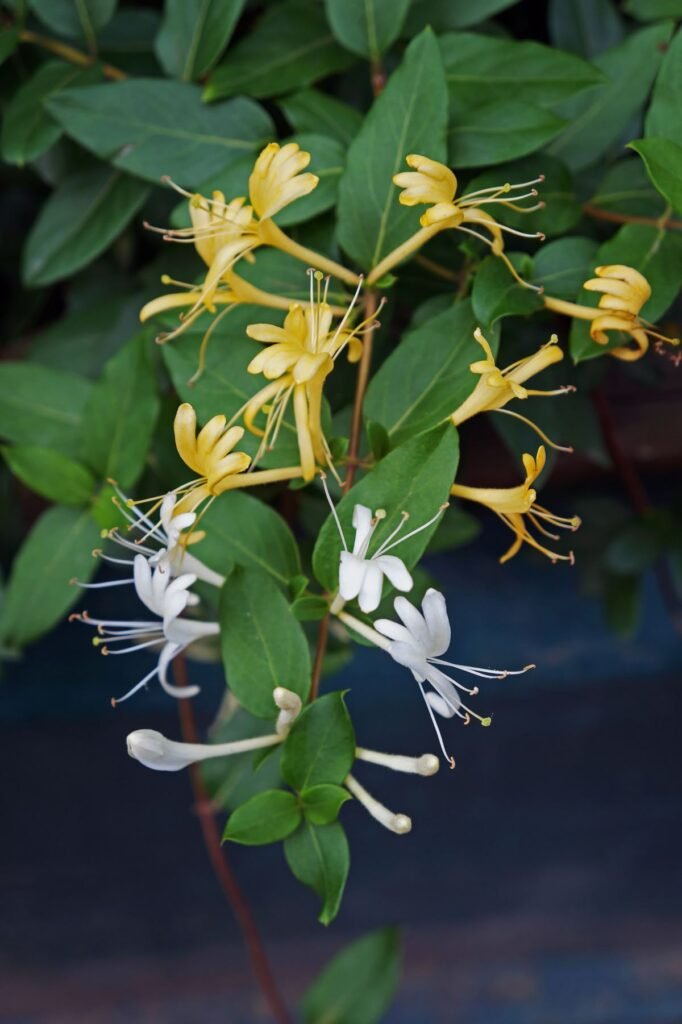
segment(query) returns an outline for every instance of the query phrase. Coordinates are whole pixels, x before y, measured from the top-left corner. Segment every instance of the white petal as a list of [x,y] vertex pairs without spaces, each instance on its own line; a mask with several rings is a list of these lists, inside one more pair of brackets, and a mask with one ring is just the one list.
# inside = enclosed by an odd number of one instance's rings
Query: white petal
[[414,643],[412,636],[405,626],[388,619],[378,619],[373,624],[374,628],[380,633],[390,639],[408,644]]
[[354,541],[353,550],[353,555],[365,554],[374,528],[372,525],[372,511],[367,507],[360,504],[356,504],[353,511],[352,524],[356,532]]
[[163,648],[159,657],[159,680],[164,690],[171,696],[178,698],[187,698],[192,697],[200,692],[198,686],[187,686],[177,687],[171,684],[168,680],[168,668],[173,659],[183,650],[183,647],[177,644],[168,642]]
[[457,689],[453,683],[438,669],[433,666],[428,666],[426,676],[427,680],[434,688],[453,712],[460,708],[462,702]]
[[342,598],[346,601],[355,599],[360,592],[368,563],[347,551],[343,551],[340,556],[339,579],[339,592]]
[[383,576],[381,569],[375,562],[367,562],[362,585],[359,596],[359,605],[362,611],[368,614],[376,610],[380,603],[382,590]]
[[166,598],[164,605],[163,626],[165,635],[168,635],[169,628],[172,622],[178,618],[185,609],[188,603],[188,593],[184,591],[179,593],[173,594]]
[[133,572],[135,589],[140,600],[152,611],[158,614],[156,606],[154,602],[152,590],[152,570],[146,559],[143,555],[139,554],[134,557],[133,564]]
[[451,718],[455,715],[455,710],[449,706],[445,700],[438,694],[432,691],[425,693],[425,698],[433,711],[445,718]]
[[372,560],[374,564],[380,568],[382,572],[396,589],[409,593],[413,586],[413,580],[403,561],[399,557],[391,555],[382,555]]
[[430,639],[428,653],[429,657],[438,657],[448,650],[451,640],[451,630],[444,595],[431,587],[427,592],[422,602],[423,613]]
[[401,596],[395,599],[394,606],[396,612],[411,634],[413,638],[413,642],[423,648],[425,653],[428,651],[430,636],[424,619],[416,607],[405,598]]
[[423,682],[427,677],[430,668],[427,663],[422,651],[417,647],[409,643],[395,641],[390,644],[388,652],[396,662],[410,669],[418,682]]
[[169,492],[164,497],[161,504],[159,514],[159,519],[165,530],[169,532],[171,523],[173,510],[176,503],[176,497],[173,492]]

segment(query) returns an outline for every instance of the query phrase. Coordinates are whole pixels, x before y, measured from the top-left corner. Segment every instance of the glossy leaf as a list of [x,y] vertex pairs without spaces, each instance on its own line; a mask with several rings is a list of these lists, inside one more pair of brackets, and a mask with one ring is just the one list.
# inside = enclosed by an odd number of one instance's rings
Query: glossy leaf
[[552,241],[541,247],[533,260],[533,282],[543,287],[545,294],[572,301],[580,290],[584,281],[593,275],[598,244],[591,238],[569,236]]
[[649,21],[667,18],[682,18],[682,0],[625,0],[623,7],[626,13],[641,21]]
[[501,163],[521,157],[542,147],[560,132],[566,122],[555,114],[532,104],[511,100],[495,102],[461,111],[451,122],[448,131],[448,150],[450,163],[457,168],[475,167]]
[[[476,323],[485,330],[506,316],[527,316],[543,308],[542,298],[537,292],[519,284],[506,266],[498,257],[491,255],[482,262],[475,277],[472,293],[472,303]],[[513,252],[509,257],[520,275],[526,279],[529,279],[532,264],[530,258]]]
[[20,33],[18,28],[13,27],[11,28],[3,28],[0,32],[0,65],[4,63],[16,50],[18,46]]
[[338,816],[341,806],[352,797],[348,791],[341,786],[330,784],[318,784],[304,789],[300,794],[304,814],[307,820],[315,825],[328,825],[335,821]]
[[429,26],[436,32],[467,28],[475,25],[516,4],[519,0],[476,0],[475,4],[468,0],[414,0],[406,20],[405,35],[413,35]]
[[263,845],[285,839],[298,827],[301,819],[301,811],[295,795],[283,790],[268,790],[253,797],[235,809],[230,816],[226,824],[222,841],[231,841],[246,845]]
[[2,453],[12,472],[28,487],[48,500],[67,505],[82,506],[88,503],[95,489],[95,481],[91,473],[78,462],[54,450],[27,445],[2,446]]
[[243,97],[209,107],[202,103],[199,87],[186,83],[156,79],[137,78],[133,80],[66,90],[47,102],[48,110],[60,123],[66,133],[102,159],[108,160],[120,169],[157,184],[162,176],[167,175],[179,184],[194,187],[244,153],[255,153],[271,138],[273,127],[269,117],[259,105]]
[[55,449],[68,455],[77,454],[80,449],[83,411],[91,393],[91,384],[77,375],[24,363],[4,362],[0,374],[0,436],[15,443]]
[[[678,30],[665,54],[656,80],[652,98],[645,122],[646,136],[667,138],[682,146],[682,129],[679,123],[679,112],[682,101],[682,31]],[[642,32],[654,33],[658,30],[661,34],[661,41],[666,42],[670,35],[669,26],[665,25],[642,30]]]
[[665,201],[652,185],[643,162],[635,156],[629,156],[610,167],[600,181],[595,193],[590,200],[591,204],[607,211],[622,214],[658,218],[664,213]]
[[208,73],[222,54],[230,39],[247,0],[166,0],[162,25],[155,43],[155,52],[165,72],[169,75],[187,81],[199,79]]
[[145,201],[149,190],[143,183],[110,167],[101,166],[68,176],[54,191],[44,205],[28,237],[23,259],[23,275],[25,283],[31,286],[45,285],[72,275],[100,255],[118,236]]
[[410,4],[410,0],[325,0],[327,17],[336,38],[345,48],[358,55],[376,61],[391,45],[399,35]]
[[611,0],[550,0],[548,17],[550,37],[556,46],[588,58],[593,58],[607,49],[620,43],[625,34],[625,27],[616,7]]
[[338,823],[319,826],[304,820],[296,831],[287,837],[284,843],[284,852],[289,868],[297,879],[314,890],[323,902],[319,917],[321,923],[327,925],[335,918],[338,912],[350,866],[350,851],[343,827]]
[[32,11],[50,30],[58,35],[84,40],[90,50],[95,52],[98,31],[111,20],[119,0],[29,0],[29,5]]
[[294,722],[282,748],[281,769],[284,779],[291,787],[300,792],[323,783],[341,785],[351,768],[355,757],[355,736],[352,723],[345,705],[343,693],[337,691],[322,696],[306,707]]
[[401,954],[399,934],[395,928],[385,928],[368,934],[352,943],[335,956],[326,966],[307,992],[302,1002],[303,1024],[356,1024],[380,1024],[394,997],[400,978]]
[[318,134],[322,131],[328,138],[334,138],[346,146],[350,144],[359,130],[362,123],[362,115],[356,109],[332,96],[310,87],[278,100],[278,105],[295,131],[301,133]]
[[656,137],[637,140],[629,144],[630,148],[636,151],[643,159],[650,179],[667,202],[677,212],[682,214],[682,147],[669,139]]
[[69,581],[74,577],[86,582],[92,575],[98,565],[91,552],[100,540],[99,529],[87,510],[55,506],[45,512],[35,524],[14,560],[0,616],[0,637],[6,646],[21,647],[54,626],[81,594]]
[[374,266],[389,252],[404,241],[420,227],[414,210],[398,204],[398,190],[392,181],[393,174],[406,169],[404,161],[408,152],[425,153],[437,160],[445,159],[445,132],[447,113],[447,93],[436,40],[430,30],[426,30],[409,45],[401,63],[368,113],[358,134],[349,149],[346,170],[341,180],[338,209],[338,236],[342,248],[366,270]]
[[305,700],[310,687],[310,657],[305,636],[286,599],[273,579],[260,570],[239,568],[235,570],[221,594],[220,611],[222,651],[228,686],[242,705],[256,717],[273,719],[278,711],[271,696],[275,687],[282,686],[295,692]]
[[323,9],[300,0],[287,0],[265,11],[249,34],[231,49],[227,59],[215,69],[205,89],[204,98],[210,100],[239,93],[258,98],[280,95],[309,85],[348,66],[353,60],[336,42],[326,21]]

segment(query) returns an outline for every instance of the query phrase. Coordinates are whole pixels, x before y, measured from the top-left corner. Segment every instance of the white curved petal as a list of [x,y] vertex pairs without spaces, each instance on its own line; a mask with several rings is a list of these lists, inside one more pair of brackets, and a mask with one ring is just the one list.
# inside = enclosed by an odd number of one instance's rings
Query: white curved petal
[[167,596],[164,605],[163,625],[164,631],[168,636],[168,631],[172,622],[178,618],[185,609],[188,603],[189,594],[185,591]]
[[355,556],[366,554],[374,528],[372,524],[372,511],[367,507],[360,504],[356,504],[353,511],[352,521],[352,525],[355,530],[355,537],[352,552]]
[[137,554],[133,560],[133,573],[135,589],[139,598],[148,609],[158,614],[152,591],[152,570],[147,560],[142,554]]
[[181,699],[195,696],[200,692],[199,687],[194,685],[188,686],[176,687],[168,681],[168,669],[172,660],[184,649],[181,645],[169,642],[163,648],[159,657],[159,680],[163,689],[171,696]]
[[339,577],[339,592],[344,601],[354,600],[360,592],[364,579],[367,563],[362,559],[347,551],[343,551],[340,556]]
[[396,612],[411,634],[413,638],[413,642],[423,648],[425,654],[428,651],[430,636],[424,619],[416,607],[404,597],[400,596],[394,600],[394,607]]
[[427,592],[422,602],[422,609],[429,636],[428,656],[433,657],[438,657],[447,651],[451,642],[451,629],[444,595],[431,587]]
[[373,624],[374,628],[380,633],[390,639],[407,644],[412,644],[413,640],[412,636],[405,626],[388,619],[378,619]]
[[449,706],[447,702],[437,693],[433,691],[428,691],[424,696],[433,711],[445,718],[452,718],[455,714],[455,710]]
[[410,669],[418,682],[424,682],[429,672],[429,667],[424,656],[422,651],[417,647],[410,643],[405,643],[397,641],[393,641],[388,648],[388,652],[396,662]]
[[379,567],[382,572],[396,589],[409,593],[413,586],[413,580],[403,561],[399,557],[392,555],[382,555],[372,560],[373,564]]
[[381,568],[374,561],[369,561],[364,564],[366,566],[363,580],[359,595],[359,605],[361,610],[367,614],[376,610],[380,603],[383,583],[383,574]]
[[426,678],[438,693],[451,710],[453,714],[461,707],[462,702],[457,689],[448,677],[438,669],[431,665],[427,666]]

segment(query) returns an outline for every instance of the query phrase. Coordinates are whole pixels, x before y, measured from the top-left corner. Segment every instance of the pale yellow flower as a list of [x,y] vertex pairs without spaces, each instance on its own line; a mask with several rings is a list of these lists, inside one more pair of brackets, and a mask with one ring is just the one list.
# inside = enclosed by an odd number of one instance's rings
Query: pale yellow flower
[[255,212],[261,220],[272,217],[286,206],[313,191],[319,182],[319,178],[311,173],[302,173],[310,163],[311,155],[295,143],[288,143],[282,147],[274,142],[267,145],[258,156],[249,179],[249,196]]
[[251,457],[246,453],[232,451],[244,435],[244,429],[237,426],[228,427],[225,415],[215,415],[198,432],[196,413],[190,403],[183,403],[178,408],[174,422],[174,434],[177,451],[185,464],[197,474],[197,478],[176,489],[176,493],[182,495],[174,510],[175,515],[193,511],[207,499],[211,499],[229,489],[230,478],[247,470],[252,462]]

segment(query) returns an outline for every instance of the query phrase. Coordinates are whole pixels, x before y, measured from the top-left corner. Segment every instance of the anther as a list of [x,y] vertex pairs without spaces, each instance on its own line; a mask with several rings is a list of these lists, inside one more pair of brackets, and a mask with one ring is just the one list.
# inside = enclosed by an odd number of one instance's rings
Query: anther
[[492,723],[492,718],[490,717],[485,717],[480,719],[480,722],[481,726],[485,727],[489,727]]
[[116,708],[117,704],[117,702],[115,698],[110,698],[110,703],[112,708]]

